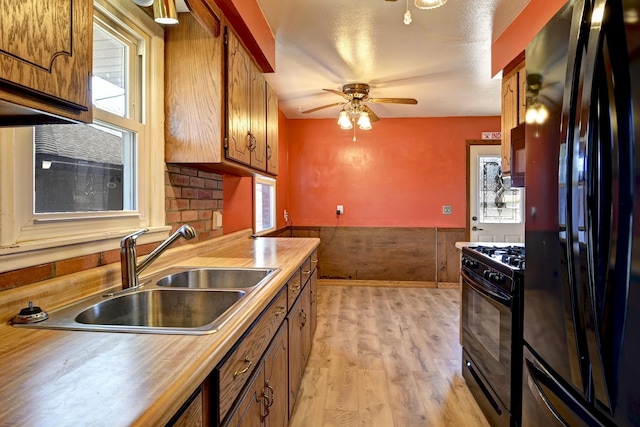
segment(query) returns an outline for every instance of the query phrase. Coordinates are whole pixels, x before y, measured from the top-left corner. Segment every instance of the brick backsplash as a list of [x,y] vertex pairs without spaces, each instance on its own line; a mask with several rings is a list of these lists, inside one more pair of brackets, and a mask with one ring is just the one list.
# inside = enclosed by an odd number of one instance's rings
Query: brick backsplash
[[[172,232],[185,223],[192,225],[198,232],[197,241],[201,242],[222,235],[222,228],[217,229],[213,227],[213,211],[222,211],[223,205],[223,180],[221,175],[179,165],[167,164],[165,170],[165,208],[166,212],[165,223],[172,226]],[[0,291],[13,288],[64,275],[120,261],[119,250],[115,249],[110,251],[102,252],[40,265],[17,270],[0,273]],[[138,246],[138,255],[144,255],[150,253],[158,244],[153,243]],[[176,245],[185,243],[180,239]]]

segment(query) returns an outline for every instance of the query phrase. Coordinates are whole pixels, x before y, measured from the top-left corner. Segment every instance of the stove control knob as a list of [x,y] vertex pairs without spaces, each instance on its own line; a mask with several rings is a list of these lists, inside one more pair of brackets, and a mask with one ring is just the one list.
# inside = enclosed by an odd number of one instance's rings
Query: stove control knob
[[494,275],[491,281],[495,284],[497,284],[499,285],[505,282],[505,278],[502,274],[496,273],[494,273]]
[[462,263],[463,266],[468,268],[473,269],[477,267],[478,266],[477,262],[467,258],[463,258]]

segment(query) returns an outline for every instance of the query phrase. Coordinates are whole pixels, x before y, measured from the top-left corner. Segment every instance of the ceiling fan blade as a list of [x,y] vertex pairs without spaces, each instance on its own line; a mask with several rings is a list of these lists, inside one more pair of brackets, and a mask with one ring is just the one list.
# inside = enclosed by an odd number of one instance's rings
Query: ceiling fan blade
[[338,102],[336,103],[330,104],[318,107],[304,111],[300,112],[304,114],[313,112],[327,108],[345,104],[342,102]]
[[382,103],[405,104],[409,104],[414,105],[418,103],[419,102],[415,99],[411,98],[369,98],[368,101],[372,103]]
[[329,89],[324,89],[322,90],[326,91],[339,95],[348,100],[352,100],[351,99],[349,96],[342,92],[337,90]]
[[364,105],[360,108],[369,114],[369,118],[371,122],[376,122],[380,120],[380,118],[374,113],[372,109],[365,105]]

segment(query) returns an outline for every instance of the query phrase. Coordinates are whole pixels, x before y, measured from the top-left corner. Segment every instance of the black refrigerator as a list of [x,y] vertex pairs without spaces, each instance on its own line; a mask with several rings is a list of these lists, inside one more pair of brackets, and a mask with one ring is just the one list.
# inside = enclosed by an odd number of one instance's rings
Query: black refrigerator
[[523,331],[524,336],[522,426],[640,426],[640,196],[640,7],[640,0],[572,0],[565,5],[526,48],[527,102],[525,133],[526,175],[525,269]]

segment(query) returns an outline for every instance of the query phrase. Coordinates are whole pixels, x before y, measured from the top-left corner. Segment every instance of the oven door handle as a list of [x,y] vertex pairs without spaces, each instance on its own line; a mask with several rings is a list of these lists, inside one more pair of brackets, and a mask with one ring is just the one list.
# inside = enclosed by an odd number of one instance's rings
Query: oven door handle
[[464,281],[472,288],[476,291],[492,299],[501,303],[506,306],[511,307],[511,298],[501,295],[498,293],[484,287],[476,285],[471,277],[463,271],[460,271]]

